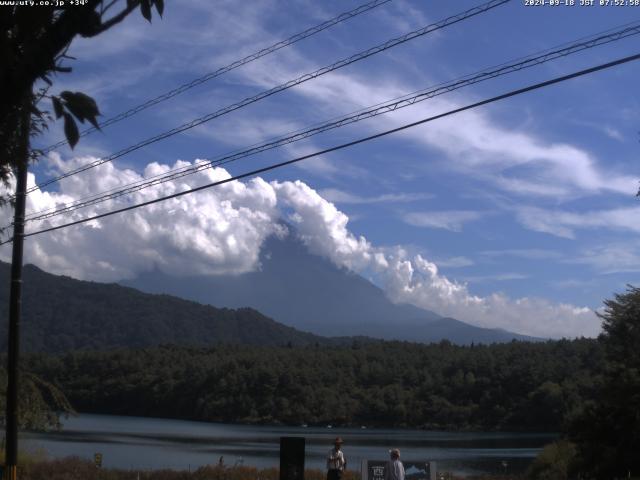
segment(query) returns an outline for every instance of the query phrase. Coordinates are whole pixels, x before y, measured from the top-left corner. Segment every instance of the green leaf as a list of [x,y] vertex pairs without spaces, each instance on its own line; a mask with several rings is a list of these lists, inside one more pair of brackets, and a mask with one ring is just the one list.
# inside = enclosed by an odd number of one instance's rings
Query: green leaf
[[162,17],[164,9],[164,0],[153,0],[156,7],[156,9],[160,17]]
[[77,143],[79,139],[79,132],[76,124],[74,119],[70,114],[65,112],[64,115],[64,128],[65,136],[68,142],[72,149],[74,148]]
[[87,119],[97,130],[101,130],[98,123],[96,118],[93,116],[91,117],[87,117]]
[[67,109],[79,120],[83,123],[86,118],[95,126],[95,117],[100,114],[95,100],[91,97],[81,92],[76,92],[64,91],[59,95],[65,100]]
[[52,99],[53,107],[56,117],[56,119],[58,119],[63,115],[64,111],[64,109],[62,103],[58,97],[52,95]]
[[144,18],[151,23],[151,8],[150,1],[148,0],[141,0],[140,5],[141,12]]

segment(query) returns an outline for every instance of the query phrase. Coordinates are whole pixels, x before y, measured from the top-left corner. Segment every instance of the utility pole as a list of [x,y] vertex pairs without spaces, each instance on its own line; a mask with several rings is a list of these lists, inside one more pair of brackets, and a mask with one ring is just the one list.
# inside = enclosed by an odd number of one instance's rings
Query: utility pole
[[14,172],[16,180],[16,187],[13,236],[9,312],[7,373],[8,377],[6,405],[5,477],[8,480],[17,480],[18,432],[18,390],[19,336],[21,309],[24,231],[26,200],[26,190],[29,154],[30,114],[30,96],[23,103],[22,121],[19,127],[19,147],[16,153],[17,160]]

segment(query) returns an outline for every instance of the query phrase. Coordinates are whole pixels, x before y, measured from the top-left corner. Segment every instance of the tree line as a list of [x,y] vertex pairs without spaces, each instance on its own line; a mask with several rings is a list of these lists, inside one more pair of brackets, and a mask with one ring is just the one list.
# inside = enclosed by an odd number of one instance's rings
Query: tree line
[[446,341],[429,345],[402,342],[354,343],[349,347],[318,346],[314,347],[268,347],[223,345],[210,348],[196,348],[173,346],[105,351],[78,351],[60,355],[33,354],[26,358],[26,369],[58,385],[79,412],[155,416],[207,421],[280,424],[357,425],[447,429],[491,429],[561,431],[565,420],[580,409],[602,380],[602,348],[595,340],[579,339],[539,343],[515,342],[506,344],[457,346]]

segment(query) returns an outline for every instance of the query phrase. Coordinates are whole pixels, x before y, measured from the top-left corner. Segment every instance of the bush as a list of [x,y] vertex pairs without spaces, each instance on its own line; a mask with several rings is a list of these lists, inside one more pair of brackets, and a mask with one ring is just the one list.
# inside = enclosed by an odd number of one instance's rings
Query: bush
[[576,457],[576,449],[575,445],[565,440],[560,440],[544,447],[527,471],[527,477],[533,480],[565,480],[572,478],[571,474]]

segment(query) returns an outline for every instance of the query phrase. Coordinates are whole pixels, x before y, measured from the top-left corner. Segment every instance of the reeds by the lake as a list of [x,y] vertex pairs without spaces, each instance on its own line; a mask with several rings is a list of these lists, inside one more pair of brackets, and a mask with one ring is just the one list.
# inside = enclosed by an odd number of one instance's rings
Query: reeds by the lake
[[[61,459],[46,459],[29,457],[28,461],[22,462],[17,473],[20,480],[279,480],[279,470],[275,468],[258,469],[254,467],[242,466],[233,467],[205,466],[189,470],[180,470],[164,469],[154,470],[105,468],[97,467],[92,461],[75,457],[68,457]],[[326,472],[319,469],[307,469],[304,476],[304,480],[326,480]],[[483,476],[472,478],[476,480],[522,480],[522,476]],[[353,470],[348,470],[344,473],[343,480],[360,480],[360,472]],[[461,477],[448,474],[443,474],[442,478],[449,480],[461,480]],[[471,476],[466,479],[471,480]]]
[[[60,459],[29,461],[19,466],[19,479],[24,480],[166,480],[279,480],[279,470],[275,468],[258,469],[254,467],[243,466],[233,467],[205,466],[189,470],[177,470],[167,469],[155,470],[99,468],[95,466],[94,462],[76,457],[68,457]],[[326,480],[326,472],[316,469],[314,470],[305,470],[305,480]],[[343,480],[360,480],[359,472],[353,471],[346,471]]]

